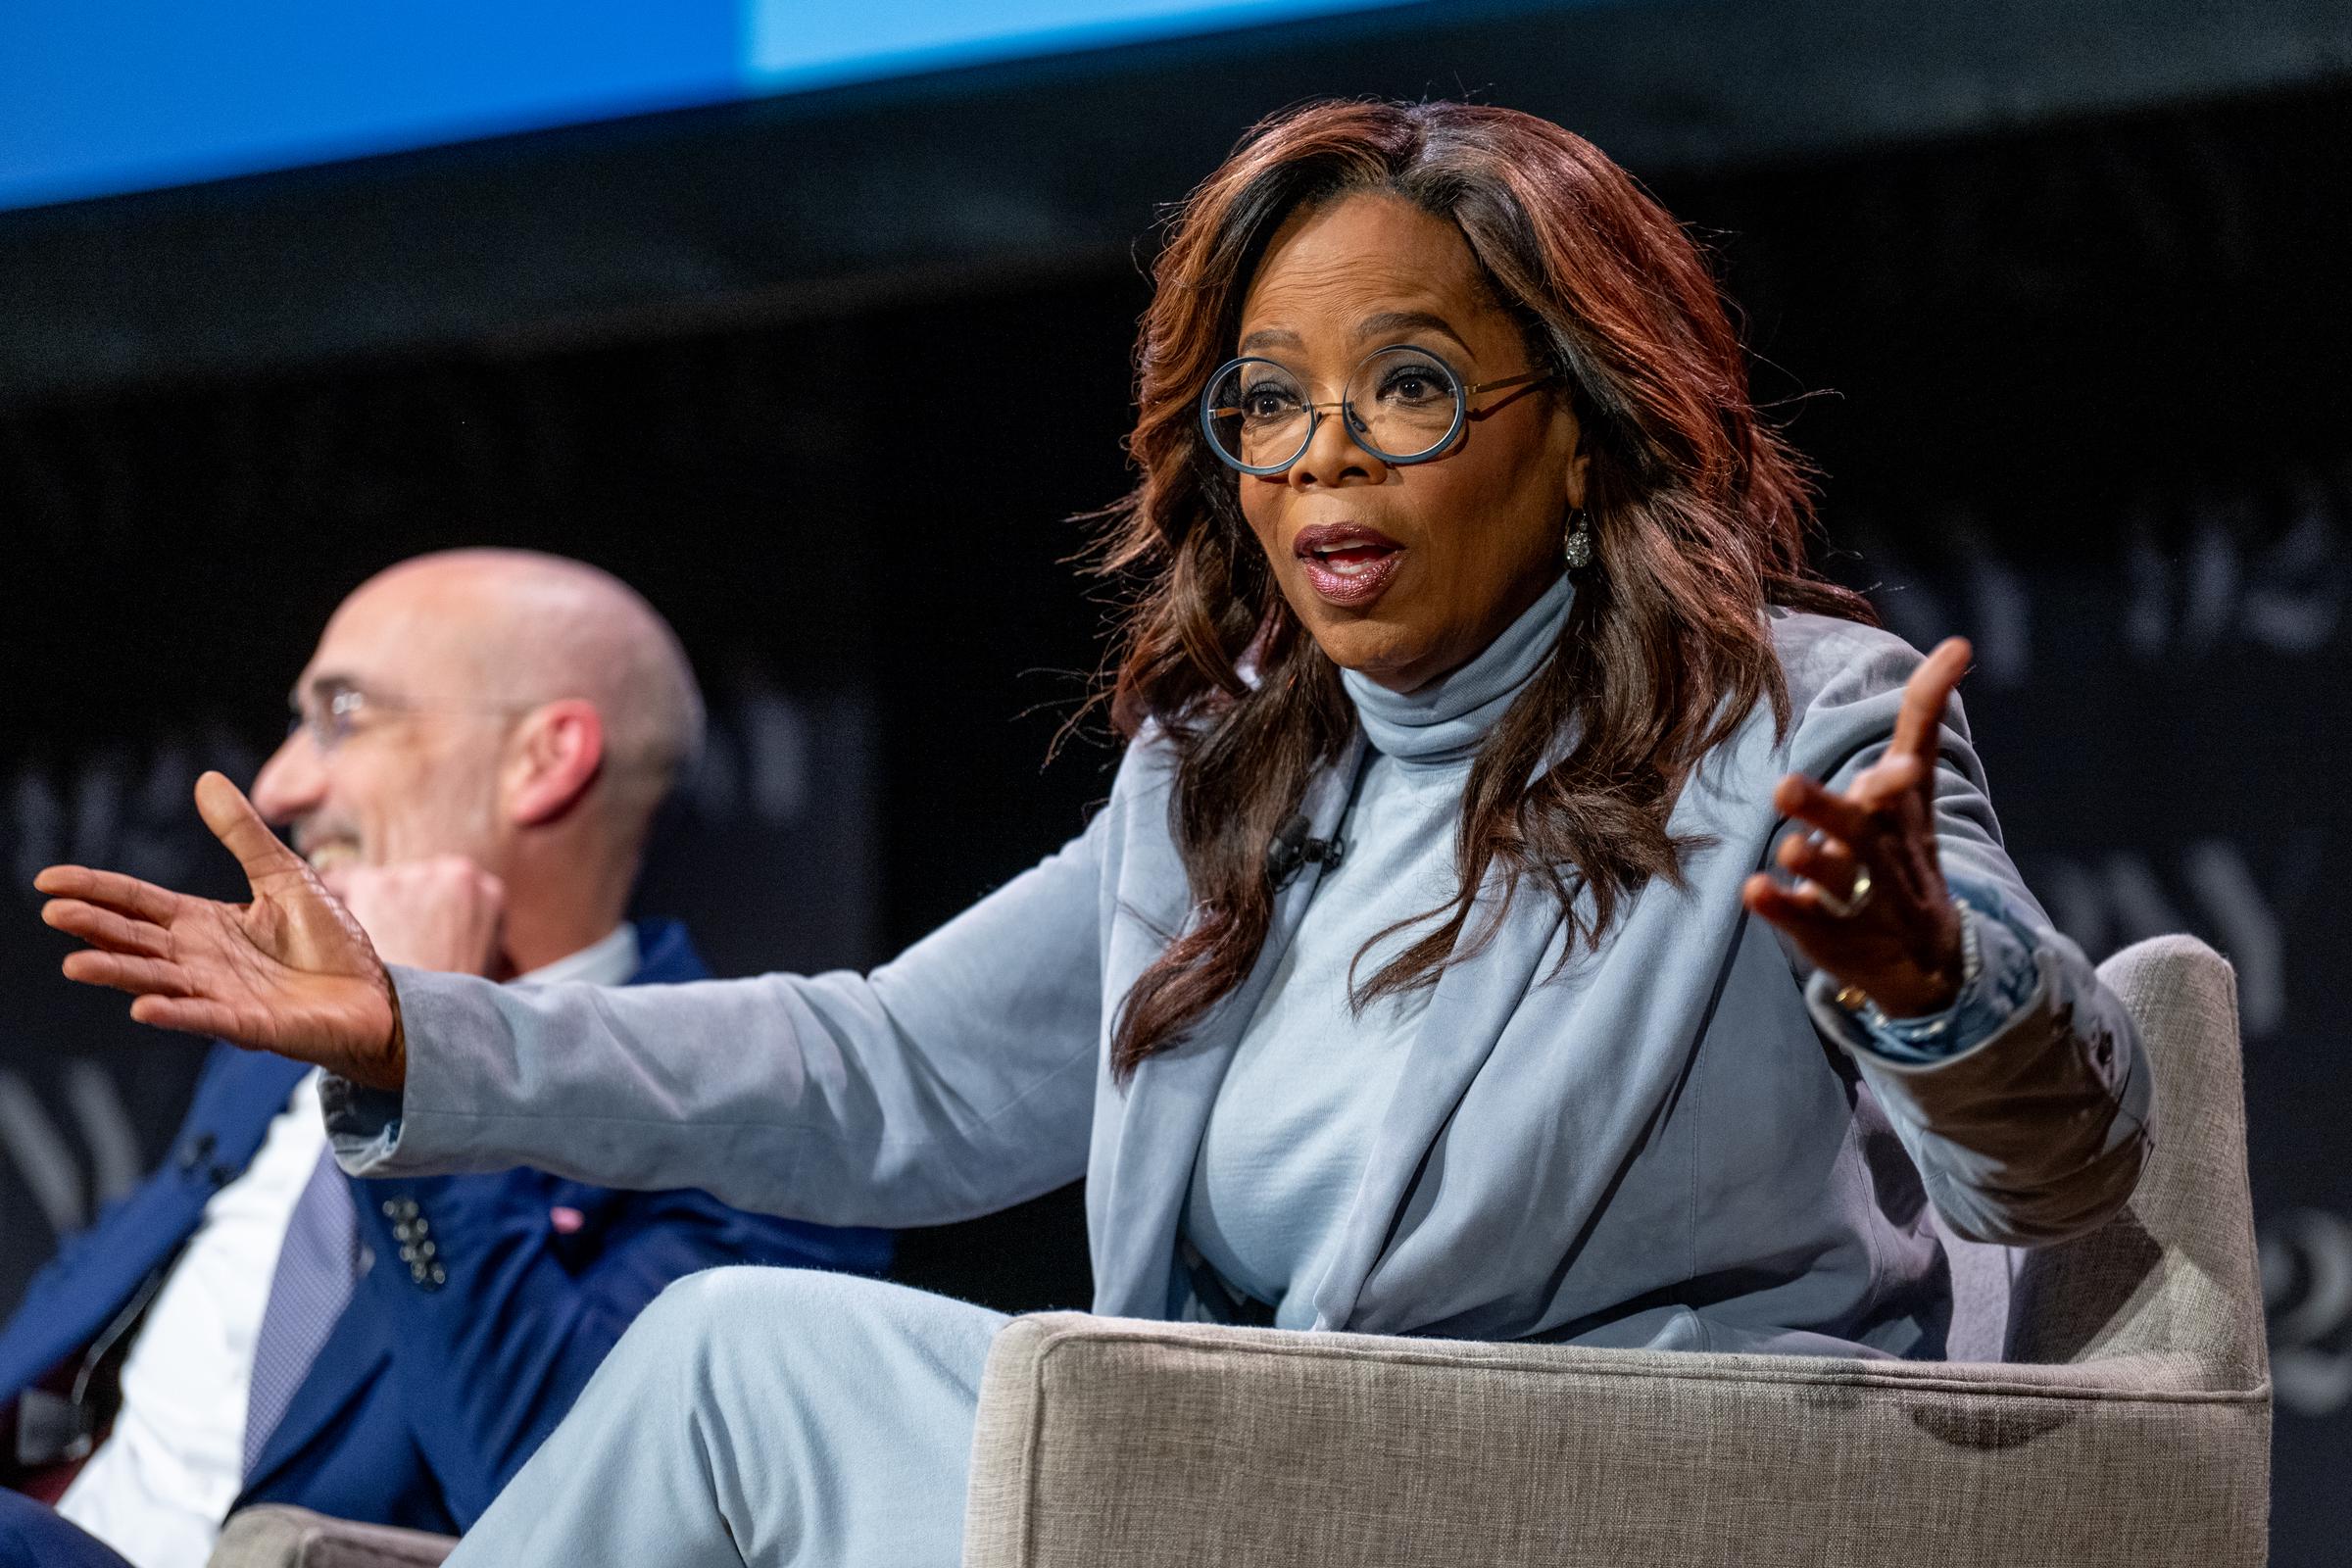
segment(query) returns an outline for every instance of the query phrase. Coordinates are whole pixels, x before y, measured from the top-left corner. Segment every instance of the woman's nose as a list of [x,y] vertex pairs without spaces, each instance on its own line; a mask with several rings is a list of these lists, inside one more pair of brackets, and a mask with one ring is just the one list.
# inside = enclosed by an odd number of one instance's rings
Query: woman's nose
[[1305,448],[1283,476],[1296,487],[1321,486],[1326,487],[1355,483],[1376,483],[1385,477],[1386,464],[1359,443],[1345,409],[1334,406],[1318,416]]

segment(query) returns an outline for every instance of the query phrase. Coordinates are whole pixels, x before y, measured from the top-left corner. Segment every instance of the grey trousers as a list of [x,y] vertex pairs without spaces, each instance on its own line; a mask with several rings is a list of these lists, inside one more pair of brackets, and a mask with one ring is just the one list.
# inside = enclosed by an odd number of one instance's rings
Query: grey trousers
[[959,1559],[968,1459],[983,1363],[1004,1315],[946,1298],[852,1276],[778,1268],[729,1267],[690,1276],[669,1286],[623,1336],[565,1419],[448,1559],[451,1568],[954,1568]]

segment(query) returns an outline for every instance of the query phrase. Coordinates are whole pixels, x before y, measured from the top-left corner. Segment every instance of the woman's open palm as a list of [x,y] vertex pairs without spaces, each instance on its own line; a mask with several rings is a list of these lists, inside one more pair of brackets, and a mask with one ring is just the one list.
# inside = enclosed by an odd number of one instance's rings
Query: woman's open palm
[[396,1090],[406,1075],[397,1010],[388,975],[363,931],[303,861],[280,842],[238,789],[216,771],[196,783],[196,802],[207,826],[238,858],[252,891],[250,903],[233,905],[186,896],[118,873],[75,866],[49,867],[35,878],[35,888],[51,898],[42,910],[43,921],[91,945],[67,956],[63,972],[71,979],[132,993],[131,1016],[144,1023],[210,1036],[314,1063],[360,1083]]

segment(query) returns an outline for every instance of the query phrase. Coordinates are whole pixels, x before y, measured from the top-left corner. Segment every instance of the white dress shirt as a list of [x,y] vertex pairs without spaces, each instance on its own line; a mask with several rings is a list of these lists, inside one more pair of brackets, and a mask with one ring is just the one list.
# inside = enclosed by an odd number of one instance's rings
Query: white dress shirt
[[[241,1453],[255,1350],[283,1239],[301,1196],[327,1148],[316,1069],[298,1083],[245,1172],[217,1191],[153,1303],[122,1369],[122,1406],[111,1433],[59,1500],[59,1512],[141,1568],[204,1568],[228,1509],[243,1489]],[[516,984],[566,981],[618,985],[637,969],[640,956],[635,929],[625,922],[601,941],[517,978]]]

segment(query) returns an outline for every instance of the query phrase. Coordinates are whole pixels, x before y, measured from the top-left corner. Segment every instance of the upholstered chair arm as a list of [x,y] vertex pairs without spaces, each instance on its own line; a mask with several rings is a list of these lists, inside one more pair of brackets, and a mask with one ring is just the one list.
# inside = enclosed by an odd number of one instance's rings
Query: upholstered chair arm
[[437,1568],[458,1544],[455,1538],[334,1519],[293,1505],[268,1504],[243,1509],[228,1520],[208,1563],[208,1568]]
[[998,1339],[987,1366],[970,1483],[965,1568],[1200,1568],[1546,1564],[1937,1565],[2261,1564],[2267,1497],[2268,1386],[2213,1391],[2196,1361],[2151,1354],[2051,1367],[1533,1348],[1152,1323],[1052,1313],[1015,1320]]

